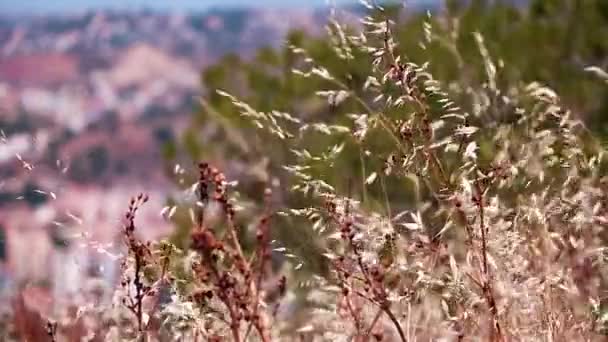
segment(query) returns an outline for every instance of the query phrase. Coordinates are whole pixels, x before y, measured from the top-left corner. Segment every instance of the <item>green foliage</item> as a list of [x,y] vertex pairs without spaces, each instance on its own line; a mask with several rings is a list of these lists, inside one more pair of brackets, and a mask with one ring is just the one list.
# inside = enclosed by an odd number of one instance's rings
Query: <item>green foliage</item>
[[[202,160],[224,160],[226,156],[243,171],[233,176],[241,181],[239,189],[246,198],[259,203],[261,184],[276,182],[287,185],[290,179],[283,166],[307,162],[310,175],[321,179],[346,193],[357,194],[369,208],[382,209],[390,202],[393,212],[413,207],[416,196],[410,195],[413,183],[399,179],[386,179],[382,174],[385,161],[367,157],[367,150],[355,144],[347,145],[341,153],[342,157],[330,163],[311,160],[293,154],[291,145],[252,126],[219,90],[227,90],[259,112],[268,112],[274,110],[290,113],[304,122],[323,121],[327,126],[309,126],[313,134],[294,133],[298,146],[314,155],[321,154],[329,147],[337,146],[342,138],[333,133],[338,132],[363,110],[357,101],[348,99],[333,103],[336,94],[330,92],[320,98],[319,91],[336,89],[336,85],[352,98],[358,97],[366,103],[374,100],[361,92],[371,76],[369,66],[373,60],[369,52],[357,47],[364,43],[347,37],[356,30],[330,24],[327,37],[311,37],[301,31],[293,31],[287,36],[285,45],[278,49],[263,48],[250,60],[244,60],[235,55],[229,55],[204,71],[201,80],[206,94],[193,118],[193,125],[183,134],[180,145],[166,145],[164,153],[172,162],[190,160],[186,164]],[[398,7],[391,7],[382,12],[370,13],[370,20],[388,17],[401,23],[393,27],[392,37],[409,61],[421,65],[430,61],[428,71],[448,89],[455,83],[461,89],[450,94],[456,102],[473,106],[469,90],[487,85],[487,70],[473,32],[480,31],[492,56],[501,56],[492,67],[499,70],[495,86],[505,89],[537,80],[563,94],[562,103],[578,110],[589,121],[596,132],[603,132],[602,114],[608,89],[584,71],[584,66],[603,63],[605,19],[596,9],[602,6],[602,0],[574,4],[568,1],[533,1],[529,10],[518,9],[504,2],[489,6],[482,1],[477,1],[466,7],[451,6],[449,16],[428,17],[423,13],[408,16],[405,20]],[[288,247],[314,257],[317,243],[306,228],[297,222],[285,221],[274,229],[275,236]],[[295,191],[286,191],[281,195],[283,205],[290,207],[303,207],[311,203],[311,198]],[[292,69],[309,68],[310,60],[322,65],[334,79],[293,74]],[[388,150],[392,147],[384,132],[369,132],[369,150]],[[480,144],[480,160],[492,161],[492,150],[489,142]],[[364,180],[373,172],[378,175],[383,187],[366,188]],[[321,272],[325,264],[321,259],[312,258],[305,263],[314,271]],[[402,110],[385,107],[387,117],[404,119]],[[511,120],[491,105],[491,116]],[[186,218],[179,225],[181,231],[189,230],[190,222]],[[335,125],[331,135],[325,131]]]

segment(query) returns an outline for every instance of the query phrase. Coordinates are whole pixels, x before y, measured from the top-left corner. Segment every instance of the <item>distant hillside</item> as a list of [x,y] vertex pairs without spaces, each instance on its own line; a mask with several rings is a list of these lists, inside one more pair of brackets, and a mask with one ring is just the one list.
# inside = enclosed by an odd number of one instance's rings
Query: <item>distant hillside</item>
[[268,10],[236,9],[234,10],[212,10],[204,13],[182,14],[169,14],[144,11],[140,13],[104,11],[92,12],[78,15],[29,17],[16,20],[0,15],[0,54],[5,57],[36,53],[66,53],[75,54],[87,59],[82,65],[87,69],[112,62],[120,50],[136,43],[145,43],[175,55],[189,58],[198,65],[207,64],[228,52],[247,53],[262,45],[273,45],[278,44],[288,29],[297,27],[314,33],[321,30],[328,14],[328,10]]
[[[20,192],[26,181],[40,183],[56,165],[70,165],[65,174],[49,176],[64,178],[72,184],[109,184],[119,181],[132,182],[155,179],[156,186],[161,186],[162,170],[151,167],[162,162],[160,152],[164,144],[174,138],[186,123],[187,115],[192,112],[196,95],[201,91],[200,70],[229,52],[248,58],[258,47],[280,44],[288,29],[299,28],[311,33],[321,33],[328,14],[328,10],[300,9],[279,10],[236,9],[232,10],[212,10],[202,13],[174,14],[146,11],[133,12],[95,11],[74,15],[55,15],[15,17],[0,14],[0,135],[12,149],[0,157],[0,165],[14,182],[12,191]],[[24,178],[15,160],[17,154],[36,167],[38,172]]]

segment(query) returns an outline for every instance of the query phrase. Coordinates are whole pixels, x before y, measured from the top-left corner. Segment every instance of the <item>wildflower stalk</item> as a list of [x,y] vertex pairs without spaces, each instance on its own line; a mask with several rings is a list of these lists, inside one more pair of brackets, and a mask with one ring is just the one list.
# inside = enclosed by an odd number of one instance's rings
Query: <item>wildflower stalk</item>
[[[134,263],[133,279],[128,278],[123,282],[123,286],[127,288],[127,299],[123,298],[123,302],[136,318],[138,330],[139,339],[144,340],[143,303],[144,298],[148,295],[151,290],[149,286],[145,285],[143,279],[143,269],[146,265],[146,257],[150,255],[150,251],[147,245],[139,241],[135,236],[135,216],[140,206],[148,201],[148,196],[140,193],[136,198],[132,198],[127,212],[125,216],[126,220],[124,231],[125,243],[130,254],[132,255]],[[131,284],[135,289],[135,294],[131,296]]]
[[[227,195],[226,182],[224,174],[205,163],[201,163],[199,167],[200,175],[198,186],[198,217],[197,228],[192,234],[192,247],[201,254],[203,268],[209,269],[214,289],[210,296],[216,295],[227,309],[230,317],[229,327],[235,341],[242,341],[240,328],[242,320],[249,321],[244,339],[247,339],[253,326],[263,342],[270,342],[270,336],[265,313],[260,309],[261,297],[261,284],[264,273],[265,265],[269,255],[268,247],[270,210],[268,204],[259,225],[256,237],[258,241],[257,260],[260,267],[253,267],[253,260],[247,260],[238,237],[235,219],[235,209]],[[217,238],[215,234],[204,222],[204,211],[209,199],[208,191],[213,188],[212,199],[220,204],[224,215],[227,229],[225,245],[222,240]],[[223,264],[219,262],[218,253],[223,254],[231,269],[222,269]],[[207,277],[204,271],[200,274],[202,280],[206,281]],[[266,197],[271,196],[268,190]]]
[[263,216],[260,220],[256,234],[256,238],[258,245],[257,253],[259,265],[258,273],[254,283],[252,283],[251,289],[254,293],[253,310],[253,316],[247,329],[245,336],[246,341],[251,329],[254,325],[263,342],[269,342],[270,340],[264,320],[260,313],[260,299],[261,285],[267,261],[270,253],[268,247],[270,234],[269,233],[269,221],[271,216],[270,209],[270,201],[271,193],[270,189],[266,189],[264,196],[265,198],[265,207]]
[[[365,294],[358,294],[369,300],[373,303],[379,306],[380,310],[388,316],[398,333],[402,342],[407,342],[407,339],[399,321],[391,310],[391,303],[385,288],[384,279],[384,269],[379,265],[367,265],[363,259],[361,251],[355,238],[354,224],[351,209],[350,199],[346,199],[344,213],[341,215],[337,212],[335,203],[331,201],[326,205],[330,215],[336,224],[339,226],[342,238],[347,242],[349,248],[352,252],[357,266],[363,277],[363,281],[366,286],[366,292],[371,293],[371,298]],[[358,321],[357,317],[354,313],[352,314],[359,332],[361,326]],[[341,280],[342,283],[346,280]]]

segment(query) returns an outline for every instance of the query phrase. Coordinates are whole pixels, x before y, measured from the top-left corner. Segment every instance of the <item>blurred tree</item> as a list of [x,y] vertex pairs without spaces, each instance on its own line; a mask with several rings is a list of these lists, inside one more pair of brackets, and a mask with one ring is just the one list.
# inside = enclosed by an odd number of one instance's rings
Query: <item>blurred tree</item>
[[[497,88],[508,90],[538,80],[555,89],[563,98],[565,105],[584,117],[597,133],[608,134],[607,120],[603,114],[608,104],[608,89],[583,70],[590,65],[607,66],[608,6],[604,0],[575,1],[561,0],[550,1],[533,0],[526,6],[507,1],[454,1],[446,1],[445,11],[432,17],[422,13],[403,13],[396,7],[387,7],[383,13],[372,13],[368,15],[386,17],[400,23],[393,26],[393,33],[399,44],[399,54],[420,65],[431,60],[430,70],[446,89],[452,89],[451,84],[458,84],[461,90],[450,95],[472,111],[471,96],[467,89],[487,88],[487,67],[473,32],[480,32],[497,69]],[[262,189],[273,182],[280,184],[278,198],[279,207],[305,207],[310,199],[289,190],[289,180],[283,169],[297,158],[281,140],[252,126],[249,119],[243,118],[229,99],[218,94],[216,90],[226,90],[262,113],[274,110],[290,113],[305,123],[318,121],[338,125],[350,119],[347,114],[360,114],[361,108],[357,101],[329,102],[316,94],[319,89],[335,90],[338,83],[352,90],[364,102],[373,103],[373,99],[357,93],[367,82],[371,55],[353,47],[356,42],[347,40],[338,27],[330,24],[326,37],[311,37],[297,29],[288,34],[285,45],[279,49],[263,48],[250,60],[244,60],[235,55],[228,55],[202,73],[201,80],[205,94],[192,117],[192,124],[175,143],[167,145],[165,155],[170,163],[185,165],[204,160],[227,165],[228,177],[240,180],[241,195],[255,203],[262,203]],[[345,192],[360,194],[365,206],[378,210],[385,210],[385,203],[390,201],[393,212],[411,205],[416,183],[388,183],[375,192],[365,188],[363,180],[372,172],[381,173],[383,163],[367,156],[356,144],[351,144],[334,164],[314,166],[313,173]],[[311,251],[317,243],[309,229],[292,222],[279,222],[274,225],[274,234],[278,241],[310,258],[306,261],[311,270],[320,271],[324,261]],[[305,49],[311,57],[336,77],[335,83],[322,78],[304,78],[291,72],[295,68],[306,68],[306,57],[294,52],[292,46]],[[334,135],[309,134],[305,137],[296,135],[297,144],[317,155],[322,153],[321,148],[339,141]],[[176,215],[177,226],[176,241],[184,241],[190,226],[188,215]],[[372,139],[368,139],[374,144],[388,144],[388,139]],[[387,112],[392,116],[405,115],[401,112]],[[340,54],[352,54],[352,58],[340,58]],[[338,48],[332,47],[331,41],[339,41]]]

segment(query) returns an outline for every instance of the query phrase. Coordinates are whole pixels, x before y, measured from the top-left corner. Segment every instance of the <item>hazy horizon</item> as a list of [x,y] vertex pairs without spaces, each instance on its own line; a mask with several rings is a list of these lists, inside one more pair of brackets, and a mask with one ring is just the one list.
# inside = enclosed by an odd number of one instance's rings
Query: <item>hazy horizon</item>
[[54,1],[40,0],[18,1],[11,0],[6,2],[0,2],[0,12],[11,15],[20,14],[58,14],[80,12],[91,10],[111,9],[112,10],[140,10],[145,9],[165,11],[203,11],[215,8],[266,8],[270,7],[281,8],[309,8],[326,6],[334,4],[356,4],[358,0],[262,0],[254,1],[232,0],[133,0],[126,1],[122,0],[90,0],[86,1],[72,0],[58,0]]

